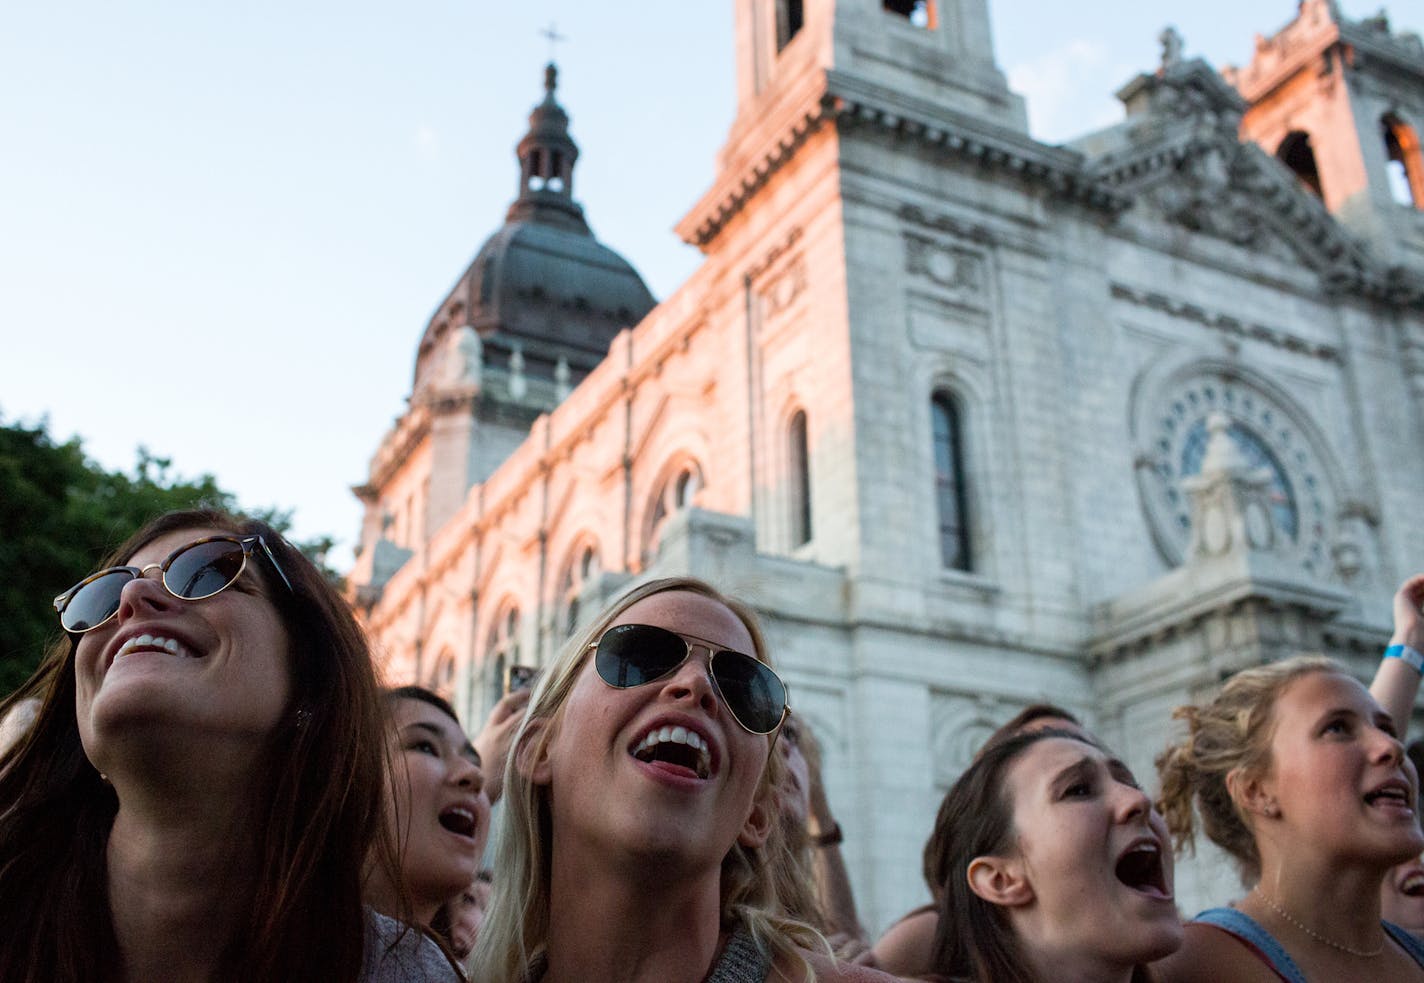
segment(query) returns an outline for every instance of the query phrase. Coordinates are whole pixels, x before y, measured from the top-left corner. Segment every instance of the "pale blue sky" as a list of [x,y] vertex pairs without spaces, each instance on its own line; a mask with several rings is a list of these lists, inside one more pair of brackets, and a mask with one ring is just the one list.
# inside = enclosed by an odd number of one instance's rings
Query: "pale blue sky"
[[[549,45],[537,32],[552,20],[569,40],[559,46],[560,93],[582,151],[574,187],[597,234],[638,266],[657,298],[667,297],[700,258],[670,230],[712,180],[713,160],[735,109],[730,0],[523,0],[423,0],[399,5],[321,0],[243,4],[74,1],[7,4],[0,18],[0,407],[6,420],[48,418],[56,436],[81,435],[90,454],[109,467],[129,467],[140,442],[190,476],[210,470],[246,504],[294,507],[298,534],[335,534],[338,566],[348,562],[360,512],[347,487],[364,479],[368,458],[409,392],[415,345],[434,306],[500,221],[517,185],[513,149],[538,98]],[[1158,61],[1157,34],[1170,22],[1184,34],[1188,51],[1218,65],[1248,61],[1254,33],[1275,31],[1295,14],[1290,0],[1203,0],[1195,2],[999,0],[991,5],[998,62],[1028,101],[1032,131],[1055,143],[1121,117],[1112,90]],[[1396,3],[1393,8],[1416,30],[1424,18]],[[1346,0],[1346,14],[1363,17],[1375,6]]]

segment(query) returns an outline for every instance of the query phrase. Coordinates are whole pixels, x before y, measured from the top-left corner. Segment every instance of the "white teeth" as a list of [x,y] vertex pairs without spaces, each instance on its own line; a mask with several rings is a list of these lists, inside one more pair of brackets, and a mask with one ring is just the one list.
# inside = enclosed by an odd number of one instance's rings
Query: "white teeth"
[[708,745],[704,738],[696,732],[681,726],[677,726],[651,730],[634,749],[635,753],[659,743],[673,743],[684,744],[704,753],[708,750]]
[[171,655],[187,658],[195,657],[182,644],[175,639],[145,633],[127,640],[116,654],[115,658],[123,657],[139,649],[163,651]]
[[668,743],[683,744],[697,751],[704,777],[710,766],[710,746],[705,738],[694,730],[681,726],[667,726],[660,728],[654,728],[634,747],[632,752],[635,756],[657,744]]

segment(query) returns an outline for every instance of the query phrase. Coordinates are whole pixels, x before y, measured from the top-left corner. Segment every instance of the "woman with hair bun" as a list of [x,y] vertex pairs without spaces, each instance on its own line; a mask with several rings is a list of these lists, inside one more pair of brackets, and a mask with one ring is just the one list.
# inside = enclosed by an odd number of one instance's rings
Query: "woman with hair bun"
[[1249,892],[1231,908],[1208,909],[1187,925],[1184,947],[1154,968],[1165,983],[1195,981],[1424,980],[1424,947],[1380,918],[1380,883],[1388,870],[1424,850],[1417,812],[1418,775],[1404,753],[1391,716],[1360,683],[1324,657],[1299,657],[1236,673],[1209,704],[1179,708],[1176,715],[1187,722],[1188,734],[1158,758],[1162,810],[1179,847],[1192,843],[1195,807],[1208,838],[1235,859]]
[[788,710],[785,688],[769,666],[765,643],[751,609],[700,581],[680,578],[644,583],[611,605],[569,644],[540,678],[515,743],[506,775],[504,821],[499,834],[493,897],[472,958],[472,978],[485,983],[560,983],[589,980],[726,983],[733,981],[885,980],[884,974],[834,963],[816,931],[781,914],[770,856],[777,824],[775,790],[781,763],[771,746]]

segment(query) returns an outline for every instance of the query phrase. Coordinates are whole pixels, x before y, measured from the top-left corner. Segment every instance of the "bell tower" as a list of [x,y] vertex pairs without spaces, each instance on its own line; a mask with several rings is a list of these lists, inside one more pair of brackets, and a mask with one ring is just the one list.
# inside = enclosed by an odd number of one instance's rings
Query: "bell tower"
[[1241,126],[1242,135],[1276,157],[1333,215],[1363,238],[1373,240],[1389,263],[1424,261],[1424,165],[1419,136],[1424,130],[1424,46],[1417,35],[1393,33],[1384,14],[1356,21],[1345,18],[1335,0],[1302,0],[1296,18],[1270,37],[1257,36],[1252,62],[1242,68],[1228,68],[1222,73],[1249,104]]
[[853,77],[885,89],[916,93],[939,106],[993,118],[1000,125],[1026,133],[1026,116],[1022,100],[1010,92],[1004,75],[995,64],[987,0],[738,0],[735,8],[739,120],[776,99],[776,92],[817,69]]

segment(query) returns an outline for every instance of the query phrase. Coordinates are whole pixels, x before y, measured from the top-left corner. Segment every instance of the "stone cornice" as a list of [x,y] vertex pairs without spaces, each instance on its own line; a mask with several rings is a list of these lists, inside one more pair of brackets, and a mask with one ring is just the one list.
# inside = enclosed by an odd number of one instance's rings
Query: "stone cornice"
[[1130,200],[1086,173],[1082,155],[1073,150],[1047,145],[969,114],[957,112],[832,70],[825,74],[824,87],[811,91],[786,128],[766,140],[765,149],[744,159],[739,169],[722,175],[715,187],[694,207],[677,227],[678,234],[689,243],[704,249],[782,166],[789,162],[808,137],[831,119],[840,128],[870,127],[947,152],[949,156],[1014,175],[1048,189],[1053,196],[1112,213],[1128,208]]
[[1123,211],[1131,202],[1087,173],[1083,155],[1075,150],[1043,144],[1013,130],[999,127],[977,116],[952,110],[892,89],[875,86],[855,77],[832,72],[827,75],[827,94],[839,126],[869,125],[947,151],[950,155],[1015,175],[1048,188],[1056,196],[1110,212]]
[[1341,224],[1280,165],[1254,144],[1245,144],[1210,127],[1186,122],[1131,150],[1105,155],[1092,166],[1096,178],[1135,197],[1161,186],[1190,190],[1190,177],[1183,177],[1184,165],[1217,153],[1232,171],[1231,183],[1210,197],[1210,208],[1244,207],[1263,218],[1320,277],[1325,291],[1336,294],[1350,293],[1396,307],[1424,306],[1424,276],[1403,266],[1385,266]]
[[424,406],[414,405],[399,418],[378,449],[371,462],[369,479],[365,487],[379,492],[403,465],[428,434],[430,429],[430,413]]
[[803,143],[824,124],[831,104],[826,98],[820,97],[801,108],[792,121],[764,150],[757,154],[741,168],[740,173],[724,174],[717,183],[693,208],[676,227],[677,233],[685,242],[704,249],[731,219],[735,216],[781,167],[788,163]]
[[1337,364],[1343,362],[1339,347],[1312,341],[1281,328],[1258,323],[1244,322],[1231,314],[1206,308],[1195,302],[1168,295],[1159,291],[1142,289],[1115,281],[1111,286],[1112,296],[1140,306],[1170,314],[1175,317],[1195,322],[1235,338],[1262,342],[1271,346]]

